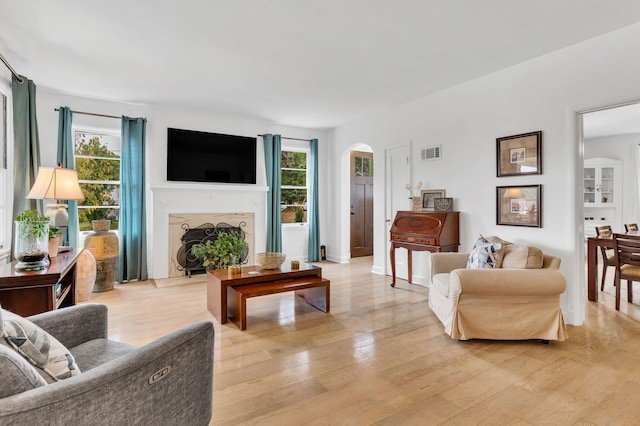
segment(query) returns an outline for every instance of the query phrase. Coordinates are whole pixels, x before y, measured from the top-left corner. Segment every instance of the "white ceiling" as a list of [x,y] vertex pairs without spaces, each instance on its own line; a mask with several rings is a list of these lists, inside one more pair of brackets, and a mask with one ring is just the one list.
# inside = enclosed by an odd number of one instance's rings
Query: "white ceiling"
[[290,125],[306,127],[334,127],[368,112],[415,99],[640,21],[640,1],[634,0],[393,0],[110,0],[106,1],[48,0],[3,0],[0,9],[0,51],[17,71],[43,87],[89,97],[147,104],[167,104],[224,111]]

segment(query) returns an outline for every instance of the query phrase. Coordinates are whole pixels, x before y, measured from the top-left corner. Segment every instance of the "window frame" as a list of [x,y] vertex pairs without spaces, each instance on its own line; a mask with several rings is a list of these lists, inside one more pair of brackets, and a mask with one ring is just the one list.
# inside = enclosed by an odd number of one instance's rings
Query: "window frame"
[[4,98],[3,105],[0,105],[0,118],[4,123],[0,137],[0,143],[4,144],[3,148],[4,164],[0,164],[0,265],[8,263],[10,259],[13,227],[13,143],[14,139],[13,126],[12,89],[11,91],[10,83],[0,80],[0,93]]
[[[72,133],[74,140],[74,159],[76,162],[76,170],[78,158],[82,158],[103,159],[121,162],[122,139],[120,130],[115,126],[112,128],[96,127],[79,123],[74,123],[72,126]],[[95,134],[109,136],[118,138],[119,142],[119,150],[120,156],[119,158],[78,155],[75,154],[75,136],[77,132],[95,135]],[[110,185],[118,185],[119,189],[119,193],[121,193],[122,183],[122,177],[120,173],[120,180],[116,181],[108,180],[91,180],[83,179],[78,175],[79,184],[90,183]],[[83,245],[85,237],[93,230],[79,230],[80,237],[79,244]],[[116,209],[120,212],[121,205],[119,199],[117,206],[96,206],[92,208],[105,209]],[[78,215],[81,210],[90,207],[86,207],[78,205]],[[118,234],[118,229],[111,229],[111,232]]]
[[[309,174],[310,158],[310,154],[311,152],[310,147],[307,143],[307,146],[297,145],[287,145],[281,147],[281,152],[301,152],[306,154],[306,162],[305,177],[306,182],[304,187],[287,185],[287,186],[280,184],[280,190],[287,189],[303,188],[306,190],[307,198],[306,208],[307,214],[304,222],[296,222],[288,223],[282,222],[282,209],[281,212],[281,225],[283,228],[302,227],[308,227],[308,198],[310,190],[310,178]],[[281,176],[282,174],[282,170],[303,170],[301,169],[283,168],[281,162],[280,167]],[[285,205],[288,206],[296,206],[294,205]]]

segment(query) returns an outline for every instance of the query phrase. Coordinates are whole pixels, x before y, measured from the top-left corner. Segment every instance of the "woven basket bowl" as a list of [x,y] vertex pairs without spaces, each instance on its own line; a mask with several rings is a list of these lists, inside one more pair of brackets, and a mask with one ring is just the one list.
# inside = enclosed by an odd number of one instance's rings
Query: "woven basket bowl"
[[280,267],[286,258],[286,254],[277,252],[265,252],[256,254],[256,263],[264,269],[276,269]]

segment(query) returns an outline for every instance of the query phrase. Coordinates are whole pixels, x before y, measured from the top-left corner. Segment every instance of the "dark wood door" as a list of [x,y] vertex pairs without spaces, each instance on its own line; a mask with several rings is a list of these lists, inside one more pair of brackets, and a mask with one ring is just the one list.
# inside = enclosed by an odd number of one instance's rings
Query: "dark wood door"
[[351,192],[351,220],[350,239],[351,257],[371,256],[373,252],[373,154],[368,152],[351,151]]

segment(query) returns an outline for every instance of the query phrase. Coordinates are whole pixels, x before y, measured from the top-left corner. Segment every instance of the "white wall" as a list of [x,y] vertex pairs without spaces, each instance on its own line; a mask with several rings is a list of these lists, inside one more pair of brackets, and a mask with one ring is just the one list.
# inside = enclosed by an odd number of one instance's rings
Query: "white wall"
[[[170,213],[187,212],[200,213],[213,208],[215,212],[256,211],[256,251],[264,251],[265,233],[264,194],[266,190],[263,149],[259,137],[257,162],[258,166],[257,183],[253,188],[241,188],[231,185],[167,183],[166,178],[166,141],[167,127],[250,136],[268,133],[276,133],[289,137],[308,139],[319,138],[320,206],[329,205],[326,180],[330,173],[327,157],[328,149],[326,130],[296,128],[254,119],[215,112],[168,105],[148,105],[128,104],[88,98],[62,93],[38,87],[37,93],[38,124],[40,137],[42,166],[55,166],[57,143],[58,113],[53,110],[60,106],[69,106],[72,110],[120,116],[147,117],[146,163],[147,167],[147,190],[148,262],[150,277],[162,278],[167,276],[168,242],[168,225],[163,215]],[[308,227],[289,230],[283,238],[283,251],[292,259],[306,259],[307,248],[306,244]],[[120,129],[119,120],[74,114],[74,123],[97,129]],[[321,211],[321,236],[331,221],[326,211]]]
[[[375,177],[375,244],[374,269],[384,270],[385,257],[384,188],[383,156],[385,147],[412,142],[412,170],[414,181],[422,180],[427,188],[444,188],[461,212],[461,251],[468,251],[479,234],[496,234],[508,240],[533,244],[562,259],[562,270],[567,277],[568,287],[561,300],[566,320],[571,324],[581,324],[584,320],[584,302],[586,298],[582,241],[582,205],[581,196],[582,160],[578,140],[576,112],[640,98],[640,57],[629,53],[640,51],[640,24],[623,29],[392,109],[367,116],[335,129],[334,161],[338,161],[342,152],[354,143],[366,143],[373,147],[377,165]],[[496,225],[495,198],[496,186],[518,184],[543,184],[542,229]],[[542,175],[496,178],[496,138],[528,132],[543,130],[542,155]],[[423,163],[418,160],[419,149],[437,144],[443,144],[443,160]],[[339,245],[341,255],[348,250],[348,237],[335,235],[329,245]],[[348,220],[348,205],[337,206],[339,218],[343,223]],[[336,179],[332,191],[338,193],[343,183]]]

